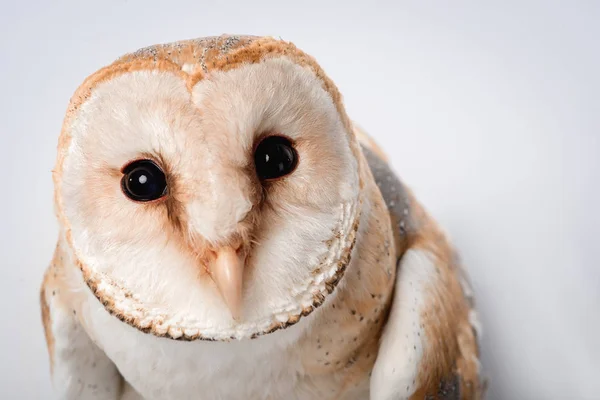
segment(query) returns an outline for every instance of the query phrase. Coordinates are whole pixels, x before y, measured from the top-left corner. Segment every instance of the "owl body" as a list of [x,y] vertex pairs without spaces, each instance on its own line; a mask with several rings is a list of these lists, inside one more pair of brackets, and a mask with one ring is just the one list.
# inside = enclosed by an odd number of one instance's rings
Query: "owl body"
[[467,278],[446,238],[390,168],[381,149],[346,116],[337,89],[312,58],[289,43],[271,38],[224,36],[150,47],[125,56],[89,77],[73,96],[61,134],[55,179],[57,214],[62,227],[53,262],[46,274],[40,297],[54,383],[61,399],[394,399],[403,398],[476,399],[482,395],[478,357],[476,315]]

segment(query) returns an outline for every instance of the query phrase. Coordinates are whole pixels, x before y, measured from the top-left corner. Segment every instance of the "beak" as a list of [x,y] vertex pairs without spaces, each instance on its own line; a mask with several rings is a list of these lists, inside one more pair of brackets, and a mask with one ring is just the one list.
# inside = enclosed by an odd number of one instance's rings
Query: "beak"
[[239,320],[241,312],[242,296],[242,287],[244,260],[244,256],[240,254],[234,249],[230,247],[225,247],[216,251],[216,256],[211,263],[209,269],[212,280],[214,281],[222,297],[229,309],[234,320]]

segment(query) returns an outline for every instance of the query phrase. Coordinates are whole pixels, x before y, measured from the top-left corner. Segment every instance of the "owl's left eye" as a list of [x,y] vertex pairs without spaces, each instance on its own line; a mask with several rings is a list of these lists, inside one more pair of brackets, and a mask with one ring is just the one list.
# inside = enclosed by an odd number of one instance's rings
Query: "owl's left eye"
[[254,158],[256,172],[261,180],[271,180],[283,177],[293,172],[297,165],[298,161],[298,157],[297,153],[289,139],[279,136],[271,136],[262,140],[255,149]]
[[137,160],[127,165],[123,171],[124,175],[121,181],[121,186],[124,194],[134,201],[146,202],[158,199],[164,196],[167,190],[167,184],[165,175],[161,169],[151,160]]

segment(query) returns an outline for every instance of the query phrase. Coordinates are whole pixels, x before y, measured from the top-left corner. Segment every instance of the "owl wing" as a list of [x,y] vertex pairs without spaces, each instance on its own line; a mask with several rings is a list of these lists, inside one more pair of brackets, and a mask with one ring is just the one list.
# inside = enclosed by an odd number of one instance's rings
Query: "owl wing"
[[480,378],[475,312],[466,297],[460,293],[460,278],[449,274],[451,266],[431,250],[417,245],[407,250],[399,263],[394,296],[390,313],[381,340],[378,355],[371,379],[371,396],[372,400],[411,399],[441,399],[446,400],[481,399],[483,389]]
[[56,393],[60,399],[95,399],[112,400],[121,398],[123,380],[116,367],[100,348],[95,345],[79,323],[76,307],[70,301],[70,293],[65,277],[65,263],[67,258],[63,256],[60,246],[57,245],[53,260],[46,272],[40,293],[41,312],[49,357],[52,380]]
[[483,385],[480,378],[477,317],[470,284],[457,256],[445,236],[391,169],[381,151],[363,131],[356,134],[362,145],[363,153],[388,209],[393,226],[398,257],[395,290],[388,319],[384,328],[377,359],[371,376],[371,399],[376,400],[419,399],[480,399],[483,395]]

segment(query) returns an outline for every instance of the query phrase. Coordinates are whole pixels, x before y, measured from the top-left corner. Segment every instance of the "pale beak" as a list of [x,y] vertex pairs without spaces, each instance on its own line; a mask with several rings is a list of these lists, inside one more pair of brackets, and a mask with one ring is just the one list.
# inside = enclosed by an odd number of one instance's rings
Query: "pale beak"
[[242,298],[242,283],[243,277],[244,257],[231,247],[225,247],[216,251],[216,256],[209,267],[210,274],[227,306],[229,309],[234,320],[239,320],[241,312]]

